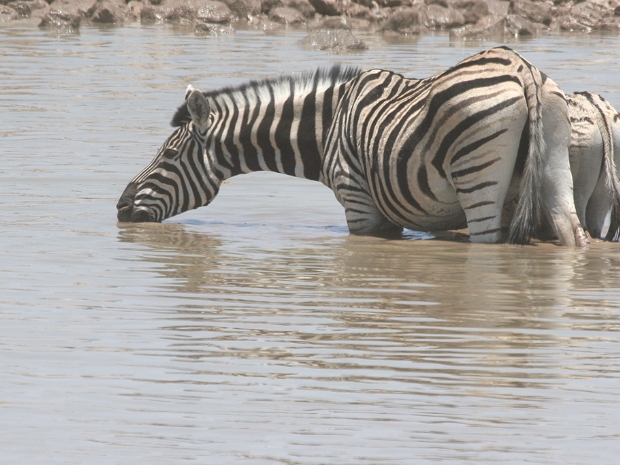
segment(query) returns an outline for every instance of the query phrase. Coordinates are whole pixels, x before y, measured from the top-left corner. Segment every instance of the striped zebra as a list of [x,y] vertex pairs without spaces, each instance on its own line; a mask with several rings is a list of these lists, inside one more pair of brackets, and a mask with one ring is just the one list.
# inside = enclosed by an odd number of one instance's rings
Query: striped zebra
[[588,92],[579,92],[567,96],[571,125],[570,162],[574,183],[574,197],[577,214],[582,224],[593,238],[600,238],[606,216],[611,211],[610,227],[605,237],[606,240],[617,241],[620,236],[620,183],[616,166],[620,166],[620,114],[600,95]]
[[587,241],[575,211],[568,155],[570,128],[566,99],[557,85],[511,49],[497,47],[467,59],[445,72],[423,80],[409,79],[384,69],[367,71],[336,68],[298,78],[281,78],[205,94],[191,89],[172,122],[179,127],[162,146],[152,163],[130,182],[117,204],[119,221],[159,221],[192,208],[208,204],[214,198],[222,181],[234,175],[259,170],[268,170],[320,181],[333,190],[344,209],[351,234],[389,235],[406,228],[429,231],[452,229],[467,225],[473,242],[500,242],[502,208],[507,195],[520,198],[507,236],[510,243],[526,243],[537,226],[540,210],[544,211],[563,245],[585,245]]

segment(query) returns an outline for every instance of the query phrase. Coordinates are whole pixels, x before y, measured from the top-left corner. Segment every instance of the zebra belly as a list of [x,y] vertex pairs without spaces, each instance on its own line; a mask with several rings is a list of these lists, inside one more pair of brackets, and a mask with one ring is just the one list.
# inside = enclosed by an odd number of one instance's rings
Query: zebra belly
[[[400,205],[391,205],[391,208],[387,209],[384,204],[378,203],[384,208],[378,207],[382,214],[392,222],[408,229],[426,231],[438,231],[452,229],[458,229],[466,227],[466,217],[464,211],[459,202],[454,188],[444,178],[439,181],[435,181],[434,187],[436,192],[435,196],[436,200],[426,198],[422,198],[419,204],[422,209],[421,211],[415,211],[410,204],[405,208]],[[444,183],[444,188],[440,192],[438,186]]]
[[460,205],[458,205],[450,209],[449,209],[444,206],[431,215],[421,216],[413,216],[407,221],[400,225],[405,228],[413,230],[432,231],[441,231],[455,229],[461,229],[467,227],[466,217]]

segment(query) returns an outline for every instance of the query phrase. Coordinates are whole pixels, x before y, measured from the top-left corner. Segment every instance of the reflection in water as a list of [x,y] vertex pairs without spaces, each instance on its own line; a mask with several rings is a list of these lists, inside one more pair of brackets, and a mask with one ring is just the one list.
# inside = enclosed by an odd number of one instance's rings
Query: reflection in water
[[[144,249],[139,257],[163,278],[153,285],[175,306],[163,330],[169,345],[166,352],[196,391],[228,403],[225,412],[216,411],[221,430],[239,428],[239,417],[246,421],[242,434],[257,435],[266,426],[294,448],[299,457],[314,456],[317,447],[354,453],[358,463],[410,463],[412,452],[457,463],[481,463],[481,459],[519,462],[525,457],[536,463],[580,463],[588,457],[572,448],[574,436],[599,446],[598,463],[612,464],[615,453],[607,440],[596,436],[595,430],[617,400],[618,343],[603,334],[620,330],[620,292],[609,292],[610,301],[596,299],[588,289],[617,285],[620,270],[619,255],[613,244],[597,243],[588,251],[577,251],[545,244],[528,247],[481,245],[439,240],[387,240],[349,236],[299,241],[297,247],[267,246],[262,238],[245,241],[240,249],[234,227],[214,237],[206,223],[196,228],[172,223],[121,228],[118,239]],[[252,448],[241,447],[250,457],[303,463],[275,450],[256,455]],[[597,387],[597,401],[589,399],[592,379],[607,380]],[[610,434],[618,439],[620,431],[614,426]],[[233,402],[238,397],[246,400],[238,406]]]
[[[568,309],[580,309],[574,296],[589,262],[581,251],[563,250],[548,244],[526,247],[476,245],[443,241],[389,241],[372,238],[346,237],[334,244],[310,243],[305,247],[265,250],[257,242],[244,250],[233,250],[225,239],[200,232],[186,231],[182,225],[170,223],[161,225],[130,226],[119,230],[119,240],[149,247],[142,257],[168,281],[161,287],[191,300],[191,304],[179,306],[177,322],[169,328],[184,348],[177,356],[196,358],[222,357],[259,358],[329,371],[338,370],[339,376],[352,381],[389,379],[413,384],[484,385],[541,388],[557,379],[566,328],[561,318]],[[334,374],[309,371],[295,375],[310,379],[331,378]],[[206,333],[209,347],[195,343]]]

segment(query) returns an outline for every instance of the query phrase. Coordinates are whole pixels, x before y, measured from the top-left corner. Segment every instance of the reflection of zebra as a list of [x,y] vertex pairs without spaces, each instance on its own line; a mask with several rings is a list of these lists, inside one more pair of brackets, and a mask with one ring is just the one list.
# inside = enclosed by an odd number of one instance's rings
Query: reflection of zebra
[[620,233],[620,186],[616,166],[620,166],[620,114],[604,99],[599,95],[587,92],[578,92],[567,97],[571,126],[570,162],[574,181],[574,195],[577,214],[581,222],[595,239],[600,237],[606,215],[611,210],[611,221],[605,240],[618,240]]
[[349,70],[313,74],[302,79],[280,79],[207,94],[193,90],[173,120],[181,126],[164,144],[154,161],[130,183],[118,203],[120,221],[156,221],[211,202],[222,180],[248,171],[269,170],[322,181],[333,190],[344,208],[351,233],[380,235],[406,228],[422,230],[441,230],[459,227],[467,220],[473,242],[495,242],[501,239],[500,225],[502,206],[512,180],[522,178],[521,189],[513,183],[510,195],[520,198],[511,226],[509,242],[526,243],[538,220],[541,203],[562,244],[584,245],[585,238],[575,212],[568,156],[570,129],[564,95],[555,84],[511,49],[498,48],[473,56],[442,74],[423,80],[408,80],[395,73],[377,70],[361,73]]

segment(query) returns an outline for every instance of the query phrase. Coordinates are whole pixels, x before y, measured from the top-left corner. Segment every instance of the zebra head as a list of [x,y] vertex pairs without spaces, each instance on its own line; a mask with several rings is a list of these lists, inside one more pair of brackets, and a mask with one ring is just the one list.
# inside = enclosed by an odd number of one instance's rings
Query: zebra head
[[178,118],[178,112],[173,121],[173,125],[179,126],[160,148],[152,162],[129,183],[117,203],[117,219],[122,222],[158,222],[183,212],[209,204],[217,194],[222,180],[213,169],[207,169],[208,159],[206,148],[208,135],[213,119],[208,101],[201,91],[188,86],[183,107],[189,111],[188,119]]

